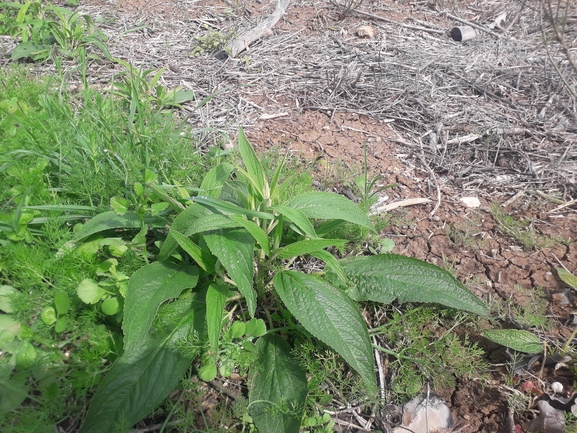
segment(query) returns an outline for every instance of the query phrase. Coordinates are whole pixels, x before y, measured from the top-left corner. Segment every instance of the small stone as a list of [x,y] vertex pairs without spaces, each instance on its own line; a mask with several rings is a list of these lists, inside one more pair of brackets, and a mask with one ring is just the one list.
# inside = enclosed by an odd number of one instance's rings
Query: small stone
[[559,382],[555,382],[551,383],[551,389],[555,394],[559,394],[563,392],[563,385]]
[[358,28],[355,34],[359,37],[364,38],[373,39],[375,35],[375,31],[374,28],[368,25],[364,25]]
[[478,198],[476,197],[464,197],[459,200],[464,203],[467,207],[472,208],[476,208],[480,207],[480,202]]

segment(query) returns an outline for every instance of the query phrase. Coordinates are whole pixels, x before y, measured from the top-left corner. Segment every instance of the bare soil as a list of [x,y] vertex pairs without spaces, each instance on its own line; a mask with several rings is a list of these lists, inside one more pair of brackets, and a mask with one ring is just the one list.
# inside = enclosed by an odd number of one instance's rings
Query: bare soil
[[[563,344],[573,330],[574,299],[554,270],[562,265],[575,274],[577,266],[576,170],[577,164],[575,104],[548,63],[539,32],[539,2],[493,1],[364,1],[357,10],[387,18],[383,20],[345,10],[346,1],[293,1],[271,36],[258,42],[237,59],[217,59],[210,52],[196,58],[189,57],[198,36],[233,30],[238,34],[255,25],[275,8],[276,3],[205,0],[84,0],[78,9],[100,19],[100,27],[109,36],[112,55],[146,67],[171,66],[162,79],[168,87],[182,86],[195,91],[199,98],[227,89],[200,111],[186,110],[191,125],[210,127],[234,136],[236,125],[242,125],[252,143],[263,149],[274,145],[317,164],[317,182],[323,184],[336,175],[352,178],[361,172],[365,145],[371,174],[383,174],[382,184],[397,184],[383,193],[385,205],[410,198],[429,198],[431,202],[392,210],[391,224],[380,234],[395,241],[395,252],[450,268],[478,296],[488,302],[506,301],[525,306],[528,293],[540,286],[545,292],[552,329],[535,331],[552,346]],[[503,351],[483,341],[496,368],[493,382],[459,380],[456,389],[436,390],[448,401],[459,432],[524,432],[533,412],[515,412],[512,425],[507,390],[530,378],[543,386],[559,380],[572,392],[573,377],[569,370],[540,369],[540,363],[506,384]],[[508,11],[507,32],[497,29],[501,39],[480,31],[476,39],[463,43],[453,42],[447,33],[452,28],[463,24],[448,17],[448,13],[486,26],[502,11]],[[496,202],[505,213],[530,224],[524,231],[534,233],[537,246],[522,245],[497,223],[490,210]],[[106,82],[115,71],[113,65],[100,64],[90,72],[92,83]],[[372,26],[376,36],[366,39],[355,33],[363,25]],[[470,209],[459,199],[476,196],[481,206]],[[228,145],[215,135],[214,143]]]

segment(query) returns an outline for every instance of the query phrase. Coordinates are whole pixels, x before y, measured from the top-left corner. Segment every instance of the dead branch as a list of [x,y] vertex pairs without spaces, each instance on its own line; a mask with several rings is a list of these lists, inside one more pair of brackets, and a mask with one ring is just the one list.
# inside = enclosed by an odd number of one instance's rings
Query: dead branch
[[289,4],[289,0],[279,0],[275,11],[254,28],[244,33],[234,40],[229,43],[224,50],[232,57],[235,57],[239,54],[247,49],[253,43],[263,37],[272,35],[272,29],[284,14]]

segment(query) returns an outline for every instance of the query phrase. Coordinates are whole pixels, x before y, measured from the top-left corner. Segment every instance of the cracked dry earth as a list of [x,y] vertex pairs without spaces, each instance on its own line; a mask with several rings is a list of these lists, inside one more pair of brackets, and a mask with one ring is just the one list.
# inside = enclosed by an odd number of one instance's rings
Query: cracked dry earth
[[[325,106],[312,96],[294,93],[299,89],[281,82],[280,86],[260,89],[258,78],[237,71],[243,70],[242,61],[223,64],[208,55],[198,60],[188,58],[194,35],[208,25],[214,27],[242,15],[253,24],[275,7],[261,1],[235,3],[213,0],[175,2],[168,0],[82,0],[79,10],[102,18],[102,29],[109,35],[112,54],[147,67],[170,65],[166,85],[170,87],[178,80],[188,88],[207,94],[228,85],[231,90],[220,95],[229,105],[204,115],[216,117],[217,127],[234,135],[235,125],[243,125],[250,141],[261,149],[275,146],[316,164],[316,186],[330,185],[333,178],[351,178],[361,173],[364,145],[367,149],[367,162],[372,174],[383,174],[382,184],[397,184],[381,193],[384,205],[414,198],[427,198],[430,202],[392,209],[387,216],[390,222],[380,235],[395,242],[394,252],[417,258],[451,269],[478,296],[488,302],[505,301],[520,305],[533,301],[529,294],[538,287],[543,289],[547,302],[547,315],[554,326],[539,335],[552,344],[562,344],[573,331],[573,297],[556,276],[555,268],[562,264],[573,273],[577,270],[577,214],[575,205],[559,209],[559,205],[537,193],[530,183],[507,184],[493,181],[504,171],[490,170],[476,182],[464,182],[452,169],[450,160],[444,167],[423,156],[398,133],[407,129],[397,122],[407,114],[386,116],[379,112],[346,107],[330,95]],[[495,367],[494,378],[482,384],[478,381],[458,381],[457,388],[437,391],[447,401],[460,432],[510,433],[525,430],[532,413],[516,413],[514,422],[523,430],[515,430],[508,422],[509,407],[503,390],[505,367]],[[335,3],[294,1],[274,30],[277,38],[285,35],[289,44],[295,33],[314,42],[320,21],[329,29],[353,29],[368,21],[358,16],[343,16],[335,11]],[[443,2],[371,1],[364,5],[373,12],[401,22],[414,17],[448,29],[454,24],[444,16],[426,13],[433,6],[448,7]],[[534,234],[537,247],[527,247],[516,240],[496,220],[490,210],[497,202],[504,213],[529,222],[525,232]],[[546,382],[560,381],[572,391],[573,378],[568,370],[545,369],[540,376]],[[548,188],[565,202],[576,196],[575,185],[559,183]],[[506,361],[503,349],[482,340],[493,366]],[[257,48],[249,52],[244,61],[257,68],[264,50]],[[465,197],[476,197],[481,205],[469,209],[461,199]],[[107,80],[111,72],[103,68],[95,73]],[[459,5],[481,8],[485,6],[469,1]],[[475,150],[459,143],[465,156]],[[154,34],[161,34],[164,42],[154,39]],[[238,95],[243,86],[250,90]],[[213,75],[223,80],[215,84]],[[538,366],[531,374],[540,374]],[[235,105],[243,109],[234,113]],[[491,7],[501,2],[489,2]],[[219,21],[226,12],[228,18]],[[228,72],[218,75],[215,70]],[[208,68],[204,73],[197,68]]]

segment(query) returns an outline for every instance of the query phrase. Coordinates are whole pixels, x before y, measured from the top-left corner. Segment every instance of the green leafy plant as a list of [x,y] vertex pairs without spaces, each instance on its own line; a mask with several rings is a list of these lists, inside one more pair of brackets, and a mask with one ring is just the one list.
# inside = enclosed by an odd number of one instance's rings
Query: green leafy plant
[[106,56],[110,57],[106,44],[106,36],[101,32],[97,31],[91,18],[87,15],[81,15],[64,8],[52,5],[44,5],[42,1],[31,0],[23,4],[17,3],[3,3],[9,12],[0,17],[0,29],[4,33],[21,40],[12,53],[12,59],[16,60],[24,58],[29,58],[35,61],[48,59],[57,52],[53,48],[58,47],[66,57],[72,57],[78,54],[79,49],[92,45],[101,50]]
[[124,69],[121,73],[117,74],[113,82],[114,94],[124,100],[128,104],[130,112],[130,118],[133,120],[136,113],[141,105],[154,105],[159,109],[167,107],[180,107],[180,104],[191,100],[195,97],[193,92],[183,90],[181,86],[175,89],[169,91],[158,82],[167,66],[157,70],[153,69],[148,69],[136,68],[129,63],[121,59],[115,59]]
[[[310,192],[287,198],[285,192],[291,183],[291,177],[281,182],[282,162],[269,179],[241,128],[239,132],[239,149],[244,166],[218,165],[209,172],[185,209],[175,209],[177,215],[153,262],[139,269],[128,281],[123,317],[124,350],[98,388],[82,428],[81,433],[109,432],[113,421],[122,418],[128,427],[151,411],[169,393],[196,357],[201,357],[200,371],[207,378],[213,377],[220,357],[222,320],[240,306],[239,318],[265,320],[269,329],[255,341],[256,358],[249,372],[249,412],[258,430],[270,432],[299,431],[307,392],[306,373],[292,353],[290,343],[279,334],[312,336],[338,353],[362,379],[368,397],[376,396],[377,389],[374,370],[373,349],[366,325],[355,301],[392,302],[433,302],[483,315],[487,314],[487,307],[446,271],[415,259],[389,254],[338,259],[333,253],[347,241],[330,237],[335,229],[346,222],[372,229],[372,224],[364,212],[343,196],[324,192]],[[109,212],[98,216],[87,223],[77,236],[81,239],[100,231],[133,227],[133,220]],[[270,312],[282,303],[297,327],[278,328]],[[312,257],[319,263],[317,272],[307,271],[303,257]]]

